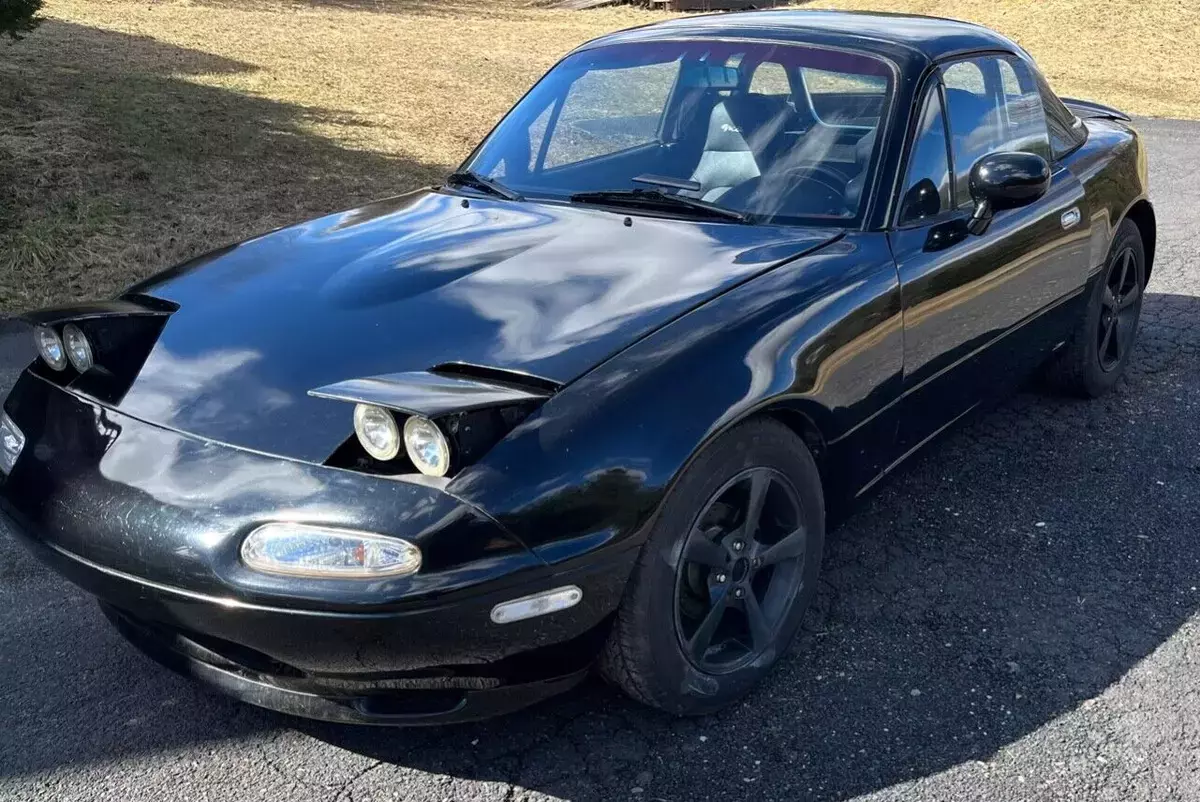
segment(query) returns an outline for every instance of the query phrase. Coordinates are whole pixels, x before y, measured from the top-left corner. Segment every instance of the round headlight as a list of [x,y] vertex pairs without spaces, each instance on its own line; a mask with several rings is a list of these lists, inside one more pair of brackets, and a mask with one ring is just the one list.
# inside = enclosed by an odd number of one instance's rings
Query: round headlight
[[74,324],[69,324],[64,327],[63,334],[63,341],[67,355],[72,365],[78,372],[83,373],[90,369],[94,363],[91,345],[79,327]]
[[448,442],[436,424],[424,417],[412,416],[404,424],[404,441],[407,454],[419,471],[426,475],[440,477],[448,472],[450,465],[450,450]]
[[38,352],[44,361],[55,370],[66,370],[68,359],[62,341],[57,333],[51,328],[44,326],[40,326],[35,329],[34,336]]
[[398,455],[401,444],[399,429],[394,417],[390,411],[381,407],[365,404],[357,404],[354,413],[354,425],[356,434],[361,444],[370,456],[381,461],[391,460]]

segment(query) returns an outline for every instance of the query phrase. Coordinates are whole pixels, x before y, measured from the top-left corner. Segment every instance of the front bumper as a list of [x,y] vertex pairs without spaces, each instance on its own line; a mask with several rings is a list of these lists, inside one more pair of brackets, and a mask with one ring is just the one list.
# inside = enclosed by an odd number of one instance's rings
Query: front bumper
[[[466,720],[504,712],[570,686],[583,675],[600,645],[635,555],[628,550],[553,566],[546,565],[485,516],[436,488],[278,459],[195,439],[139,421],[53,386],[26,373],[5,406],[29,440],[9,477],[0,479],[0,507],[29,549],[63,575],[98,598],[123,633],[156,659],[254,704],[317,718],[365,723],[413,723]],[[283,518],[379,532],[405,538],[421,546],[426,563],[417,575],[380,581],[316,580],[256,575],[237,558],[241,538],[259,524]],[[584,600],[568,610],[500,626],[489,617],[496,603],[568,584],[580,586]]]

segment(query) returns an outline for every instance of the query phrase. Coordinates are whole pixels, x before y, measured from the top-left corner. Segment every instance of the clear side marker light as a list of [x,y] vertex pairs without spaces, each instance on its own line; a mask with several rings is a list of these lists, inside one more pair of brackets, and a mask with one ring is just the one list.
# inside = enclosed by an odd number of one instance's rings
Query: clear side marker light
[[492,609],[490,617],[493,623],[505,624],[527,619],[570,608],[576,605],[582,600],[583,592],[578,586],[571,585],[523,597],[498,604]]

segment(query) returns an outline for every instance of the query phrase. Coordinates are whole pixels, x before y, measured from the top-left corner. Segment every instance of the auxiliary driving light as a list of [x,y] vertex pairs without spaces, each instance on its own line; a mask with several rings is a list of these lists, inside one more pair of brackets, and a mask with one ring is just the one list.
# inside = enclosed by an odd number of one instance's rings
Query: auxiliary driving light
[[63,341],[68,359],[74,368],[80,373],[86,373],[94,364],[93,353],[90,343],[80,328],[74,324],[67,324],[63,331]]
[[7,475],[12,469],[25,444],[25,436],[17,426],[6,413],[0,413],[0,475]]
[[437,477],[445,476],[450,466],[450,449],[448,441],[436,424],[424,417],[412,416],[404,424],[404,441],[407,454],[416,468],[424,474]]
[[570,585],[516,599],[496,605],[491,612],[490,617],[493,623],[500,624],[510,623],[570,608],[579,603],[583,597],[583,592],[578,586]]
[[398,455],[401,445],[400,431],[393,415],[388,409],[368,404],[357,404],[354,411],[354,426],[359,442],[371,457],[381,461],[391,460]]
[[54,370],[61,371],[66,369],[68,361],[62,341],[57,333],[51,328],[44,326],[39,326],[34,331],[34,336],[37,349],[43,360]]
[[240,550],[243,562],[252,569],[266,573],[317,578],[368,579],[408,575],[419,571],[422,559],[420,548],[407,541],[382,535],[304,524],[278,522],[265,524],[254,530],[243,542]]

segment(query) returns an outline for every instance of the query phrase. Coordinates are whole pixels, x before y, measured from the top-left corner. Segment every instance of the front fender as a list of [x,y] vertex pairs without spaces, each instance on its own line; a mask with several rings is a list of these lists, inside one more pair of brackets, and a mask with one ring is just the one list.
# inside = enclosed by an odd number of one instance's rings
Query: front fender
[[479,462],[453,479],[449,491],[491,513],[547,562],[558,562],[601,547],[620,548],[635,545],[673,480],[703,444],[752,414],[782,406],[805,415],[829,446],[824,460],[830,482],[858,489],[887,463],[894,440],[893,402],[899,397],[902,380],[902,318],[897,273],[883,235],[854,234],[809,256],[792,261],[707,303],[619,353],[560,391]]

